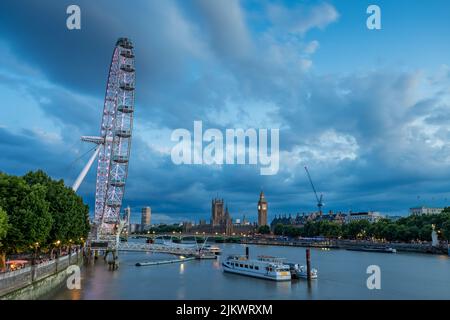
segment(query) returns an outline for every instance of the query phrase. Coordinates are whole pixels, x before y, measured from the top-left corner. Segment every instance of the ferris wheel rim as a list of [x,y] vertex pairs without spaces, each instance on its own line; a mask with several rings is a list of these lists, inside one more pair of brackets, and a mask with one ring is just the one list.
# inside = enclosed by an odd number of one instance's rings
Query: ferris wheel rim
[[[130,40],[126,38],[119,38],[113,51],[106,86],[102,118],[100,130],[103,141],[99,155],[97,169],[96,193],[94,223],[101,230],[97,230],[97,238],[101,236],[102,228],[109,229],[104,225],[110,223],[117,225],[120,220],[120,214],[128,173],[129,161],[131,149],[133,122],[135,73],[133,46]],[[109,233],[115,230],[108,229]]]

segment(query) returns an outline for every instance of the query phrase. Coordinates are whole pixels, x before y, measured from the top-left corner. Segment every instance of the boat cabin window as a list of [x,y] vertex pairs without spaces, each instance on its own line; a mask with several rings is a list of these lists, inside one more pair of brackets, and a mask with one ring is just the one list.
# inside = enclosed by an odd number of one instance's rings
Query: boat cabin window
[[250,265],[250,269],[253,269],[254,268],[253,265]]
[[243,264],[240,264],[241,269],[243,266]]
[[257,266],[255,266],[255,270],[259,270],[259,267]]
[[277,268],[276,271],[280,272],[284,271],[288,271],[288,269],[284,268]]

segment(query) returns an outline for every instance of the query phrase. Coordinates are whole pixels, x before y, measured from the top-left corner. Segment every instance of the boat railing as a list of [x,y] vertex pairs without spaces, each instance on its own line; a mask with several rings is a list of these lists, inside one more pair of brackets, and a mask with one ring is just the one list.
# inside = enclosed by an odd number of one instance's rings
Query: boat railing
[[237,255],[233,254],[235,255],[229,255],[228,258],[230,260],[248,260],[247,256],[243,255]]
[[258,260],[268,262],[280,263],[284,263],[286,260],[286,258],[282,258],[270,256],[258,256]]

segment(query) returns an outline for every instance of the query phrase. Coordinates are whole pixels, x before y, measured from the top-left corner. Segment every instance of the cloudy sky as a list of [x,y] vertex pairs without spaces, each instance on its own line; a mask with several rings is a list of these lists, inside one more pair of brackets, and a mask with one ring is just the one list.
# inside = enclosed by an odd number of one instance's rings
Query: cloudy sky
[[[98,135],[107,73],[114,44],[119,36],[131,37],[135,45],[137,86],[133,144],[124,205],[130,205],[137,221],[141,206],[151,205],[155,222],[209,219],[211,198],[218,195],[226,200],[233,217],[256,219],[256,203],[262,187],[269,202],[269,219],[280,213],[308,212],[315,209],[315,199],[302,166],[308,166],[317,188],[324,196],[326,210],[376,210],[389,214],[406,214],[409,207],[417,205],[445,206],[450,198],[450,50],[450,3],[446,0],[414,1],[375,1],[355,0],[313,1],[157,0],[38,1],[6,0],[0,2],[0,171],[12,174],[23,174],[30,170],[42,169],[71,185],[90,156],[85,154],[92,146],[80,142],[80,135]],[[169,154],[175,143],[169,139],[173,129],[184,128],[192,131],[194,120],[202,120],[204,128],[280,128],[280,169],[277,175],[261,176],[259,166],[239,165],[210,166],[204,165],[174,165]],[[381,7],[382,30],[368,30],[366,8],[374,2]],[[66,9],[72,3],[81,7],[81,30],[66,29]],[[96,171],[92,169],[78,192],[93,207]]]

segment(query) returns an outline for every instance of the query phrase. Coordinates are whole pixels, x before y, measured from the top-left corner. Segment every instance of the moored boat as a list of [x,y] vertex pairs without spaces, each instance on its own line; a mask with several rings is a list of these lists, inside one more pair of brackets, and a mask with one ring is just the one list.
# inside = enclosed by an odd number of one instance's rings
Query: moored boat
[[203,246],[202,250],[205,250],[212,253],[216,255],[220,255],[221,254],[221,250],[220,247],[212,245],[206,245],[204,246]]
[[291,274],[289,266],[283,262],[283,259],[265,256],[259,256],[258,259],[249,259],[248,256],[234,255],[229,255],[226,260],[222,262],[223,270],[225,272],[233,273],[253,277],[278,281],[284,281],[291,280]]
[[[292,277],[296,279],[301,278],[307,279],[308,277],[307,270],[306,266],[303,266],[296,263],[286,263],[289,265]],[[311,268],[311,279],[317,279],[318,277],[318,273],[317,269],[313,268]]]
[[363,246],[365,247],[360,247],[348,248],[345,250],[354,251],[372,252],[387,253],[396,253],[396,249],[395,248],[387,247],[379,247]]

